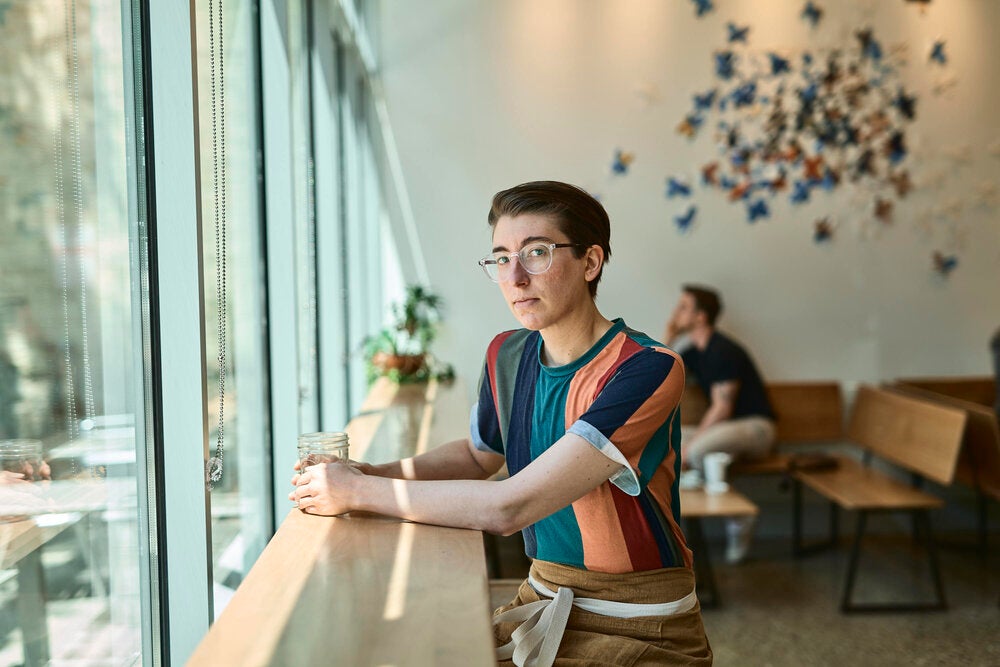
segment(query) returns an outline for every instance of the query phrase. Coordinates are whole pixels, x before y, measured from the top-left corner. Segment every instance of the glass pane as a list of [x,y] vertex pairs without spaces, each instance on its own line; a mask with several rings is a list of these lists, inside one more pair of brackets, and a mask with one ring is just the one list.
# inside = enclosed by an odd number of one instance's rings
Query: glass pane
[[[257,55],[254,3],[250,0],[216,0],[210,8],[208,0],[199,0],[197,13],[200,152],[205,271],[205,297],[208,392],[212,454],[216,454],[221,412],[223,428],[223,473],[211,496],[214,609],[217,617],[270,538],[270,477],[264,301],[259,180],[259,137]],[[224,288],[225,352],[224,402],[220,407],[220,302],[217,295]],[[225,285],[222,289],[218,272],[225,224]],[[223,8],[223,33],[219,27],[219,8]],[[213,68],[215,85],[215,114],[213,126]]]
[[288,4],[288,43],[291,81],[292,157],[294,185],[293,220],[296,259],[295,263],[299,368],[299,420],[300,432],[316,431],[319,426],[317,319],[317,286],[316,263],[317,259],[315,207],[315,167],[313,143],[310,58],[311,42],[311,13],[309,4],[299,0],[290,0]]
[[[0,238],[0,411],[0,625],[0,664],[134,664],[142,659],[142,595],[148,608],[157,605],[155,586],[143,591],[143,576],[149,576],[148,554],[156,549],[141,535],[136,470],[146,449],[142,435],[148,407],[142,400],[147,377],[137,377],[142,346],[133,303],[149,298],[131,272],[130,255],[137,246],[138,222],[130,219],[129,192],[142,191],[131,168],[144,158],[127,153],[134,148],[131,96],[131,83],[122,77],[131,64],[122,48],[132,50],[130,18],[124,26],[119,0],[60,1],[0,3]],[[145,205],[131,201],[131,210]]]

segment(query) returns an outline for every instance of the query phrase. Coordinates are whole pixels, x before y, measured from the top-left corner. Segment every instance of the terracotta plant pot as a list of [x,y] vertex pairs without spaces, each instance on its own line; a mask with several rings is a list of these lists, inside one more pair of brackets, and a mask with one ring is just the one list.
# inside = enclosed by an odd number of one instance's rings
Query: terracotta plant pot
[[377,352],[372,357],[372,365],[380,370],[382,374],[386,374],[391,370],[397,370],[401,376],[409,376],[418,372],[425,365],[425,355],[395,355],[384,352]]

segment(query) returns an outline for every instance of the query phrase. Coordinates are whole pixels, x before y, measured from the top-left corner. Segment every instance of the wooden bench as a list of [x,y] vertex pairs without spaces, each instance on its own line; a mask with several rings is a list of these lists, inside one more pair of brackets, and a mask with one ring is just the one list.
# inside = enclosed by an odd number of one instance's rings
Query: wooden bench
[[690,547],[694,554],[694,569],[697,583],[699,587],[699,598],[702,608],[715,608],[721,603],[701,520],[707,518],[725,518],[745,516],[756,516],[759,512],[758,507],[742,494],[732,489],[723,493],[713,494],[707,493],[701,488],[680,490],[681,515],[685,523],[685,532]]
[[[1000,502],[1000,424],[993,409],[982,404],[929,390],[907,383],[895,383],[886,388],[959,409],[966,413],[967,420],[954,479],[974,489],[977,499],[979,546],[984,555],[988,552],[988,503],[990,499]],[[984,391],[982,398],[988,398]]]
[[[943,506],[943,500],[917,488],[923,478],[948,485],[954,477],[967,417],[962,410],[869,386],[862,386],[856,395],[848,431],[848,440],[864,450],[864,463],[845,456],[838,457],[838,467],[830,471],[793,471],[793,537],[795,554],[802,556],[809,550],[802,543],[802,486],[806,487],[830,501],[831,509],[831,536],[820,547],[832,546],[837,540],[837,508],[857,512],[858,519],[841,602],[842,612],[943,609],[946,605],[929,519],[929,510]],[[860,551],[869,515],[878,512],[906,512],[912,515],[916,534],[924,546],[929,562],[936,598],[932,603],[854,603],[853,592]],[[911,477],[908,484],[870,467],[875,456]]]
[[[354,514],[334,518],[311,516],[292,509],[228,605],[196,649],[189,666],[322,664],[359,666],[376,665],[495,665],[481,532],[420,524],[372,515]],[[396,385],[380,380],[375,384],[359,416],[348,424],[352,458],[377,462],[409,456],[467,434],[468,404],[463,383]]]
[[[843,437],[843,403],[839,383],[830,381],[782,382],[767,383],[765,388],[776,417],[776,450],[766,457],[747,459],[737,459],[729,468],[730,475],[786,474],[794,455],[795,445],[837,444]],[[703,392],[697,385],[687,385],[680,405],[683,424],[698,424],[708,404]]]
[[996,383],[994,378],[989,376],[943,376],[941,377],[905,377],[896,379],[894,386],[919,389],[960,399],[992,408],[996,397]]

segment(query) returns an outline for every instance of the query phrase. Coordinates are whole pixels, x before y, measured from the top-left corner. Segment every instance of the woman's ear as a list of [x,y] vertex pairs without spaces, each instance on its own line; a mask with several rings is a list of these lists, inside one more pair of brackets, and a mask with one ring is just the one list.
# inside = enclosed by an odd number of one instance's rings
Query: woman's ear
[[588,282],[593,280],[600,275],[604,260],[604,249],[597,245],[588,246],[586,257],[587,263],[585,277]]

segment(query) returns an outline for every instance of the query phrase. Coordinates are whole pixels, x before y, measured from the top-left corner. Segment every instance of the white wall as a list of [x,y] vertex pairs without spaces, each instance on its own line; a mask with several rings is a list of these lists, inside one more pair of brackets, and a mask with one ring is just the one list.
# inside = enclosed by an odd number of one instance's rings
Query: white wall
[[[716,11],[698,21],[688,0],[423,0],[382,0],[383,77],[389,109],[433,285],[447,300],[447,326],[435,349],[475,385],[486,344],[494,333],[518,325],[475,262],[491,245],[486,219],[491,196],[500,189],[535,178],[565,180],[601,193],[612,220],[612,259],[601,284],[599,303],[602,311],[658,338],[682,282],[699,281],[717,286],[728,305],[719,327],[747,343],[769,379],[835,378],[849,383],[917,374],[989,374],[987,341],[1000,322],[1000,210],[981,201],[979,190],[986,183],[1000,184],[1000,157],[986,148],[1000,140],[1000,60],[993,49],[1000,38],[1000,1],[952,0],[931,3],[925,12],[906,2],[825,2],[826,17],[814,32],[799,16],[802,0],[715,0]],[[687,174],[696,181],[699,166],[716,153],[710,130],[691,142],[673,131],[691,105],[691,95],[715,85],[711,52],[724,46],[725,22],[751,23],[751,49],[801,49],[811,46],[854,46],[852,29],[868,22],[884,45],[908,41],[910,65],[902,70],[902,81],[919,95],[916,120],[909,128],[911,172],[918,181],[943,175],[942,186],[928,186],[897,203],[894,224],[880,230],[858,204],[873,199],[846,185],[795,208],[784,193],[772,199],[772,219],[749,226],[742,205],[731,204],[718,192],[696,188],[697,227],[681,236],[670,220],[683,206],[662,196],[666,175]],[[945,281],[931,271],[930,253],[957,240],[960,265]],[[820,247],[812,241],[813,219],[829,213],[839,225],[834,242]],[[628,176],[611,179],[608,169],[615,147],[634,151],[637,158]],[[944,71],[925,63],[931,41],[944,37],[950,59]],[[920,214],[952,202],[965,202],[954,219],[920,220]],[[958,84],[938,97],[929,90],[942,71],[954,74]],[[969,164],[954,161],[946,152],[969,146]],[[636,91],[652,85],[660,98],[647,104]]]

